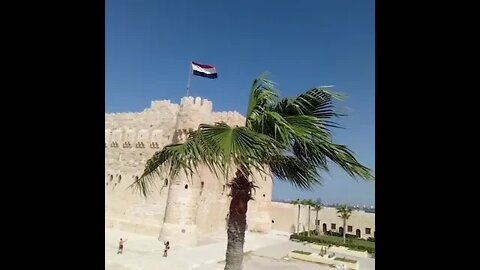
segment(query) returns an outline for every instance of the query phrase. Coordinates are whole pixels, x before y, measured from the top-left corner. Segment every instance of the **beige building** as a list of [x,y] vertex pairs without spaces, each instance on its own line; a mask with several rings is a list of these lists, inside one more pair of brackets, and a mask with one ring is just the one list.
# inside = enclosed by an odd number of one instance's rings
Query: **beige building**
[[[343,220],[338,216],[336,208],[330,207],[323,207],[317,212],[314,208],[303,205],[297,205],[279,202],[272,202],[270,208],[270,214],[272,218],[272,229],[291,233],[317,229],[318,231],[325,232],[329,231],[341,233],[345,228],[343,228]],[[365,239],[370,237],[374,237],[375,233],[375,214],[359,210],[353,210],[351,216],[346,222],[346,233],[353,234]]]
[[[187,179],[184,174],[174,179],[158,175],[156,190],[147,198],[141,197],[139,193],[129,187],[137,177],[141,176],[146,162],[153,154],[167,144],[185,141],[188,132],[197,128],[199,124],[223,121],[231,125],[244,125],[246,119],[237,112],[212,112],[212,101],[196,97],[183,97],[180,104],[174,104],[167,100],[153,101],[151,107],[136,113],[109,113],[105,115],[105,185],[106,199],[105,212],[106,226],[139,233],[158,235],[160,239],[175,239],[177,244],[194,245],[225,229],[230,197],[227,196],[229,192],[225,179],[220,179],[211,174],[206,168],[202,168],[192,179]],[[255,200],[249,202],[247,220],[249,230],[264,232],[275,230],[290,232],[297,229],[298,207],[290,204],[271,202],[272,194],[272,176],[259,174],[252,177],[258,187],[254,194]],[[362,237],[374,234],[374,216],[355,212],[349,220],[354,231],[360,229]],[[325,223],[329,230],[332,226],[341,226],[341,221],[329,209],[323,209],[318,213],[321,224]],[[308,209],[300,208],[300,231],[307,230]],[[315,213],[310,216],[311,224],[310,228],[315,228]],[[368,227],[371,233],[365,233]]]

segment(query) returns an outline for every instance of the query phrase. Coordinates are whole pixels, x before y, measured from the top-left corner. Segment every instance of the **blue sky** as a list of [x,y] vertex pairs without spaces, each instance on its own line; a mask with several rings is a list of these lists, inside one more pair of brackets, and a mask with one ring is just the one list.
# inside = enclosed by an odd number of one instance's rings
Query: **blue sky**
[[[236,110],[245,115],[249,89],[254,78],[264,72],[270,72],[269,78],[277,83],[281,96],[295,96],[314,86],[335,85],[334,89],[347,95],[347,99],[337,105],[349,116],[338,120],[345,129],[334,130],[334,138],[337,142],[348,145],[362,163],[375,169],[375,117],[374,96],[375,90],[374,1],[337,0],[285,1],[223,1],[219,0],[203,1],[106,0],[106,33],[105,66],[106,112],[141,111],[150,105],[151,100],[168,99],[176,103],[185,95],[190,61],[213,65],[217,68],[218,80],[192,76],[191,95],[213,100],[214,111]],[[357,182],[334,166],[332,170],[325,178],[323,186],[310,191],[296,190],[286,183],[274,181],[273,199],[320,198],[326,203],[375,204],[375,183]]]

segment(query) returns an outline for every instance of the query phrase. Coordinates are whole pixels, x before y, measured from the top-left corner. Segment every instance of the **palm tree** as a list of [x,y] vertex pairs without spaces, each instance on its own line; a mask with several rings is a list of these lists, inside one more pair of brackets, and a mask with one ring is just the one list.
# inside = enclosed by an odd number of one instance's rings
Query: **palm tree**
[[[255,181],[248,181],[255,172],[270,173],[280,180],[289,182],[296,187],[309,190],[321,182],[320,171],[329,171],[328,160],[338,165],[350,175],[364,179],[374,179],[369,169],[358,162],[347,146],[333,143],[330,128],[339,126],[331,119],[340,115],[333,110],[333,100],[340,96],[321,88],[313,88],[295,98],[280,99],[273,83],[262,75],[255,79],[251,88],[244,127],[230,126],[225,123],[201,124],[198,129],[190,134],[184,143],[168,145],[156,153],[147,161],[143,175],[131,185],[136,188],[146,197],[154,184],[155,176],[167,174],[172,178],[183,172],[190,176],[194,174],[200,166],[206,166],[216,175],[230,179],[231,195],[227,233],[226,269],[242,269],[247,207]],[[236,170],[235,176],[232,180],[229,175],[230,168]]]
[[307,229],[307,236],[310,236],[310,221],[311,207],[314,207],[316,204],[313,200],[309,199],[305,200],[302,200],[302,204],[308,206],[308,212]]
[[306,204],[308,205],[308,215],[307,219],[308,217],[307,224],[307,236],[310,237],[310,220],[311,210],[311,206],[310,204]]
[[301,231],[299,230],[300,224],[300,208],[301,206],[300,199],[297,198],[297,200],[291,202],[295,205],[298,205],[297,220],[297,226],[296,233],[298,233]]
[[316,212],[316,217],[315,221],[316,227],[315,226],[317,234],[319,234],[320,230],[319,228],[319,224],[317,225],[318,220],[318,216],[319,210],[323,209],[322,208],[320,204],[315,203],[314,208]]
[[347,205],[343,204],[345,205],[340,205],[337,209],[337,214],[340,214],[337,216],[343,219],[343,242],[346,243],[346,223],[347,219],[351,216],[352,209],[348,208]]

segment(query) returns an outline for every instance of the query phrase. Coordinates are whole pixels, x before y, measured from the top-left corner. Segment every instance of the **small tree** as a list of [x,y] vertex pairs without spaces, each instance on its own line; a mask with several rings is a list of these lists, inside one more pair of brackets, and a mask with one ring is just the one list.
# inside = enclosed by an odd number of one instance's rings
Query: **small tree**
[[296,232],[299,233],[300,231],[300,222],[299,224],[300,218],[300,206],[301,202],[300,199],[297,198],[297,200],[291,202],[292,204],[297,205],[298,205],[298,209],[297,222],[297,227]]
[[343,243],[346,243],[346,234],[345,236],[346,230],[346,221],[351,215],[352,210],[345,205],[346,204],[339,206],[337,209],[337,214],[340,214],[337,216],[343,219],[343,233],[342,231],[343,237]]
[[[304,200],[297,199],[297,200],[290,202],[293,204],[298,205],[297,227],[298,229],[300,225],[300,217],[301,205],[307,205],[308,207],[307,232],[307,236],[310,236],[310,216],[311,208],[315,206],[316,204],[313,200],[309,199],[302,199]],[[297,233],[299,233],[299,230],[297,230]]]
[[315,206],[316,204],[313,200],[309,199],[307,200],[303,200],[303,204],[306,205],[308,205],[308,216],[307,225],[308,227],[307,232],[307,236],[310,236],[310,222],[311,208]]
[[315,227],[318,234],[320,231],[318,219],[318,214],[320,209],[321,210],[322,208],[320,204],[316,203],[314,206],[314,208],[316,212]]

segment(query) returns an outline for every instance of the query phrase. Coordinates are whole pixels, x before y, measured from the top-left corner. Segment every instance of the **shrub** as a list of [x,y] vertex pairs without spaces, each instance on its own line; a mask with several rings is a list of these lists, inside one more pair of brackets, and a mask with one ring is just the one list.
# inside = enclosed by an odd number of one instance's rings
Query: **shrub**
[[304,241],[314,243],[326,244],[329,245],[344,246],[350,249],[355,250],[362,251],[366,251],[370,253],[374,253],[375,252],[375,248],[374,247],[359,245],[349,241],[349,242],[345,243],[345,244],[340,241],[337,241],[329,240],[317,237],[309,237],[305,235],[297,234],[293,234],[291,235],[290,236],[290,240],[295,239],[304,242]]
[[[341,233],[337,232],[335,232],[330,230],[324,233],[327,235],[340,237],[344,237],[343,236]],[[346,238],[350,238],[357,239],[359,238],[354,234],[351,234],[345,233]]]
[[375,238],[373,237],[369,237],[368,236],[367,241],[374,242],[375,242]]
[[343,237],[341,236],[343,235],[338,232],[334,232],[330,230],[328,231],[324,234],[332,236],[336,236]]

